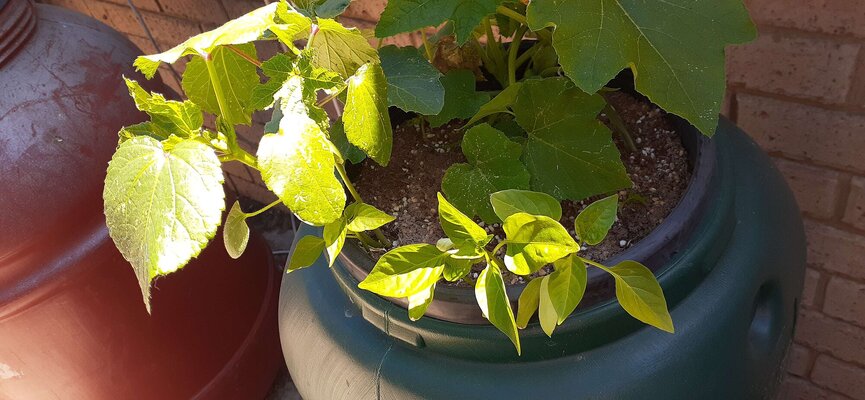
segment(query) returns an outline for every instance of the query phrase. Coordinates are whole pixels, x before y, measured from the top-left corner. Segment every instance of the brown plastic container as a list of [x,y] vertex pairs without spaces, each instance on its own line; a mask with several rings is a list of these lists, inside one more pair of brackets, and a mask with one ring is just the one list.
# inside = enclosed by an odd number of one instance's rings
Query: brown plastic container
[[134,106],[121,79],[122,74],[141,79],[130,67],[139,50],[119,34],[93,19],[60,8],[33,4],[28,0],[0,0],[0,399],[261,399],[268,391],[282,361],[276,326],[277,273],[266,245],[260,238],[253,238],[245,255],[236,261],[229,258],[220,242],[213,243],[201,256],[180,272],[155,280],[152,316],[146,313],[132,269],[115,248],[105,229],[101,195],[107,164],[116,145],[118,127],[144,120]]

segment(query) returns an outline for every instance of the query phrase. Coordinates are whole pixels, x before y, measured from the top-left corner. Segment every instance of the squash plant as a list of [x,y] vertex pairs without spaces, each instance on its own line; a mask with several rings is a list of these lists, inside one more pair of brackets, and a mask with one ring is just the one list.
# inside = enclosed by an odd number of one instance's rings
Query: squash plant
[[[286,267],[287,273],[311,265],[324,253],[331,266],[348,238],[368,247],[389,248],[389,241],[378,228],[394,218],[363,201],[346,174],[345,166],[366,160],[384,166],[389,162],[393,140],[388,110],[391,105],[416,114],[422,123],[437,127],[455,119],[466,120],[461,148],[468,162],[455,164],[445,172],[438,205],[439,221],[447,237],[434,244],[413,244],[388,250],[359,286],[383,296],[408,298],[410,318],[420,319],[433,298],[437,282],[466,279],[475,263],[484,266],[473,285],[481,312],[520,349],[518,329],[524,328],[535,313],[548,336],[576,309],[586,288],[587,266],[599,268],[613,276],[620,305],[638,320],[672,333],[674,329],[661,288],[649,269],[632,260],[611,267],[579,256],[580,248],[601,242],[616,219],[618,196],[612,193],[631,185],[612,138],[613,132],[630,142],[616,111],[601,95],[607,83],[626,67],[634,73],[636,89],[663,108],[684,118],[709,137],[714,132],[724,91],[724,45],[753,39],[755,31],[741,0],[534,0],[530,2],[491,0],[390,0],[374,30],[380,46],[370,46],[367,35],[332,20],[347,7],[346,0],[308,0],[272,3],[159,54],[139,57],[134,63],[149,79],[162,62],[172,63],[183,57],[191,58],[183,75],[184,101],[170,101],[127,80],[130,95],[151,120],[119,130],[120,142],[108,169],[104,193],[106,218],[111,236],[136,273],[148,311],[152,278],[179,270],[214,237],[224,208],[221,162],[241,162],[257,170],[279,200],[257,211],[243,211],[236,202],[226,216],[223,241],[232,258],[242,255],[249,233],[245,220],[281,203],[306,223],[323,227],[321,235],[301,237]],[[239,147],[234,127],[250,123],[253,111],[273,109],[273,115],[254,155]],[[527,277],[551,264],[553,273],[530,280],[521,295],[515,316],[505,292],[502,270]],[[560,223],[562,199],[578,201],[602,196],[576,217],[574,239]],[[382,38],[420,30],[424,48],[381,46]],[[253,41],[278,40],[288,50],[267,60],[259,60]],[[474,219],[502,224],[506,238],[496,242]],[[331,101],[343,102],[346,111],[332,122],[321,107]],[[500,87],[493,91],[477,91],[479,76]],[[204,112],[216,116],[216,130],[203,127]],[[613,131],[597,119],[603,111],[609,118]],[[455,53],[466,64],[447,65]],[[428,27],[441,27],[433,37],[426,37]]]

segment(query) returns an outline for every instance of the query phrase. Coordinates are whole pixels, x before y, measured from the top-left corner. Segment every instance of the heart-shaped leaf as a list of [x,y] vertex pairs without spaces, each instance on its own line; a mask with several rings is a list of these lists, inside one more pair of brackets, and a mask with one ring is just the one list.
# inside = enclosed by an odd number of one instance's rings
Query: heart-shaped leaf
[[471,32],[481,23],[482,19],[495,12],[496,8],[500,2],[499,0],[390,0],[381,15],[375,31],[377,37],[383,38],[432,26],[438,26],[447,21],[451,21],[458,44],[463,45],[471,36]]
[[389,105],[398,107],[403,110],[424,115],[434,115],[441,112],[444,102],[444,88],[440,81],[442,75],[434,66],[420,55],[417,48],[407,47],[386,46],[379,49],[379,56],[381,60],[381,66],[387,79],[387,89]]
[[[220,116],[232,125],[241,124],[249,125],[251,121],[251,108],[253,92],[260,83],[260,79],[256,67],[234,51],[224,47],[216,47],[209,56],[211,67],[215,73],[210,73],[206,62],[201,56],[194,56],[186,66],[182,80],[182,87],[189,99],[199,105],[206,111]],[[256,50],[254,45],[250,43],[236,46],[236,51],[242,52],[252,59],[256,59]],[[217,99],[215,88],[221,91],[221,105]]]
[[213,149],[195,139],[179,139],[171,142],[171,148],[165,148],[162,143],[148,136],[138,136],[125,141],[119,145],[109,164],[103,193],[105,217],[110,236],[125,259],[131,263],[139,283],[146,307],[150,310],[150,282],[155,277],[173,272],[184,266],[192,257],[196,257],[214,235],[221,221],[221,216],[224,206],[223,176],[220,163]]

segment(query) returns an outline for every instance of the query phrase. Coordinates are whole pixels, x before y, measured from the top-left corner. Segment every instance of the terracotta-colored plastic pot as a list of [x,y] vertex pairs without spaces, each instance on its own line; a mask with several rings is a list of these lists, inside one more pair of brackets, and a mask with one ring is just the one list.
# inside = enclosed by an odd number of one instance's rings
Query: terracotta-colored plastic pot
[[0,399],[259,399],[267,393],[281,361],[276,325],[277,274],[265,243],[254,237],[245,255],[237,261],[230,259],[220,243],[215,243],[184,270],[155,281],[152,316],[147,314],[132,269],[115,248],[105,228],[101,195],[107,164],[116,145],[119,127],[144,120],[127,94],[120,75],[137,76],[130,65],[139,51],[126,39],[103,24],[73,12],[24,0],[0,0],[0,261]]

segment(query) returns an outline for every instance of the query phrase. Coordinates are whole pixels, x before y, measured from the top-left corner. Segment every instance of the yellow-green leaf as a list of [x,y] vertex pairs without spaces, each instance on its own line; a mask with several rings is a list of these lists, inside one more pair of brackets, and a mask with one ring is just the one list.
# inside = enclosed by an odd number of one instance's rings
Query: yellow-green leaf
[[419,293],[427,289],[439,279],[444,268],[444,264],[448,254],[440,251],[434,245],[426,244],[412,244],[394,249],[384,254],[375,265],[370,273],[363,281],[359,283],[359,287],[383,296],[396,297],[408,297]]
[[119,145],[109,164],[103,194],[105,216],[110,235],[125,259],[131,263],[139,283],[146,307],[150,309],[150,282],[155,277],[173,272],[184,266],[192,257],[196,257],[214,235],[221,221],[221,215],[224,208],[223,176],[220,163],[213,149],[194,139],[176,140],[171,149],[165,149],[162,143],[148,136],[138,136],[125,141]]
[[315,236],[309,235],[299,239],[286,265],[286,273],[299,269],[309,267],[317,261],[326,247],[325,242],[322,238]]
[[347,232],[345,217],[341,217],[334,221],[325,225],[323,231],[323,237],[328,255],[328,266],[331,267],[341,251],[344,244]]
[[504,221],[503,226],[507,239],[507,248],[504,261],[508,269],[512,272],[519,275],[527,275],[536,271],[545,265],[553,262],[567,255],[579,251],[579,246],[563,227],[556,221],[548,217],[532,215],[525,213],[518,213],[510,216]]
[[435,290],[435,282],[428,289],[411,296],[408,296],[408,307],[410,320],[415,321],[419,320],[423,316],[431,302],[432,302]]
[[181,101],[166,100],[161,94],[148,92],[135,81],[124,77],[128,90],[138,109],[145,112],[151,117],[151,121],[145,128],[152,130],[156,138],[167,138],[171,135],[175,135],[181,138],[195,137],[200,132],[203,122],[203,115],[199,106],[190,101]]
[[235,201],[228,214],[223,229],[223,238],[225,247],[228,254],[235,259],[239,258],[243,254],[248,243],[250,232],[246,220],[247,216],[241,209],[239,202]]
[[[193,56],[192,60],[186,65],[182,80],[183,89],[190,100],[199,105],[206,111],[220,116],[232,125],[241,124],[249,125],[251,121],[251,110],[253,92],[260,83],[260,78],[255,66],[233,51],[225,47],[216,47],[210,55],[210,63],[214,73],[209,72],[207,62],[201,56]],[[242,52],[251,58],[256,59],[255,45],[251,44],[236,45],[236,50]],[[214,88],[221,90],[223,104],[220,105]]]
[[549,288],[550,276],[548,275],[540,278],[539,303],[539,320],[543,331],[550,337],[553,333],[556,326],[558,317],[553,302]]
[[353,203],[345,209],[344,214],[347,221],[347,229],[352,232],[362,232],[376,229],[396,219],[371,205],[364,203]]
[[594,202],[579,213],[575,220],[575,232],[580,240],[591,245],[595,245],[603,241],[612,226],[615,222],[618,208],[618,195],[615,194]]
[[453,205],[440,193],[438,193],[438,216],[440,224],[444,232],[457,248],[469,247],[473,249],[483,247],[492,239],[483,228],[478,225],[470,218],[464,214]]
[[553,307],[557,316],[557,323],[560,324],[574,311],[579,303],[582,299],[586,289],[587,281],[587,272],[585,263],[578,257],[573,254],[554,262],[555,271],[549,275],[548,291],[551,301]]
[[380,65],[376,63],[364,64],[349,80],[345,108],[343,116],[345,133],[349,141],[365,152],[368,156],[382,166],[386,166],[390,160],[393,142],[392,128],[388,112],[387,83]]
[[521,350],[519,336],[513,312],[508,298],[504,281],[502,277],[500,268],[494,264],[489,264],[479,275],[475,287],[475,292],[476,298],[484,316],[497,328],[508,336],[513,343],[519,355]]
[[618,264],[608,270],[615,277],[616,295],[623,308],[636,319],[670,333],[674,332],[673,322],[668,310],[663,292],[653,273],[645,266],[635,261],[628,260]]
[[490,195],[490,202],[497,216],[502,220],[504,220],[511,215],[521,212],[533,215],[541,215],[546,216],[558,221],[562,216],[562,210],[560,202],[551,196],[545,193],[514,189],[510,189],[497,192]]
[[519,297],[516,322],[519,329],[524,329],[528,324],[531,318],[539,308],[539,299],[541,280],[536,278],[529,281]]
[[509,109],[515,101],[519,93],[522,82],[517,82],[508,86],[487,103],[480,107],[479,111],[467,122],[465,126],[469,126],[475,123],[481,119],[494,114],[501,113],[511,113]]

